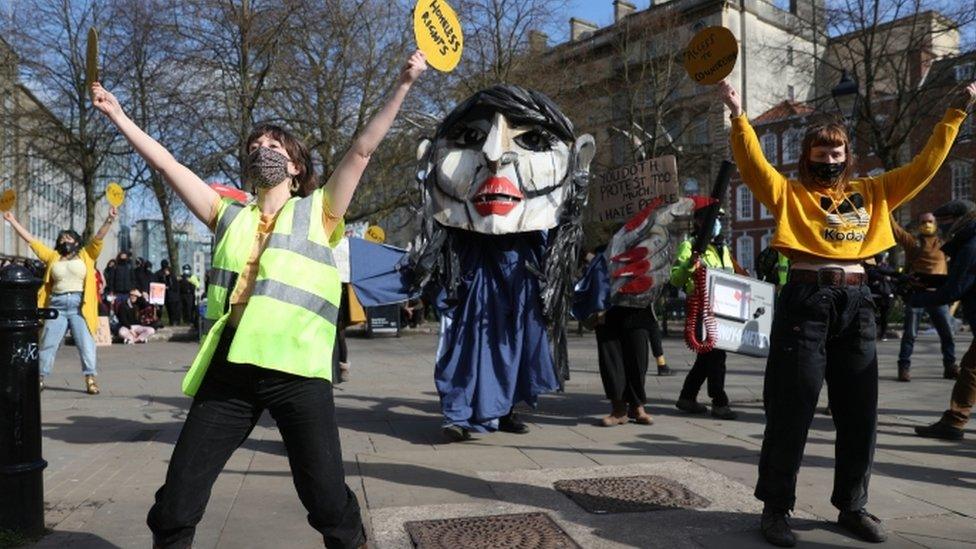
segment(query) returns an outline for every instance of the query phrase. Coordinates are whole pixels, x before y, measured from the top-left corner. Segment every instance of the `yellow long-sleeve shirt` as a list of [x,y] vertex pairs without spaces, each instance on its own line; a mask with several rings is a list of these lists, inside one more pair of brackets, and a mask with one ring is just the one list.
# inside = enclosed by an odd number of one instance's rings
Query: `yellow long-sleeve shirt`
[[764,157],[759,141],[745,114],[733,119],[730,139],[733,155],[742,179],[761,203],[771,212],[776,220],[776,231],[771,245],[791,259],[803,254],[838,260],[854,260],[868,258],[895,245],[889,218],[890,211],[912,198],[925,187],[939,169],[950,149],[966,113],[957,109],[950,109],[935,127],[925,147],[909,164],[877,176],[852,179],[843,199],[807,187],[798,181],[788,179],[777,171]]

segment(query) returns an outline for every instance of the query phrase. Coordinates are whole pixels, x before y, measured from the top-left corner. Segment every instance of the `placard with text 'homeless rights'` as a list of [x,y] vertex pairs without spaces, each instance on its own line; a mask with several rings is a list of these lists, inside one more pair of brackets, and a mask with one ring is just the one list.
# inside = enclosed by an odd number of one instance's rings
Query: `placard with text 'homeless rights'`
[[678,191],[676,161],[674,155],[666,155],[610,170],[594,177],[590,192],[590,220],[600,222],[623,222],[637,214],[653,200],[660,199],[667,203],[672,203],[678,200]]

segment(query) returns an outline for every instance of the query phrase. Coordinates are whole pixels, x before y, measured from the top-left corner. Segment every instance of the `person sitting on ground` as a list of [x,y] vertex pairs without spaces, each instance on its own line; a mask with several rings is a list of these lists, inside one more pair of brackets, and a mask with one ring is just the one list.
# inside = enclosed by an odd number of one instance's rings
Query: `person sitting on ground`
[[[971,328],[976,329],[976,204],[968,200],[954,200],[938,208],[933,212],[947,241],[942,250],[951,258],[948,275],[943,285],[936,290],[915,292],[911,300],[911,307],[935,307],[961,300],[964,318]],[[950,405],[939,421],[931,425],[915,428],[916,433],[923,437],[956,440],[963,439],[963,429],[969,420],[976,397],[976,337],[961,360],[959,372],[951,394]]]
[[[910,306],[910,296],[906,296],[906,308],[904,316],[903,331],[898,359],[898,380],[904,382],[910,381],[911,358],[922,314],[927,313],[940,338],[943,361],[943,377],[947,379],[955,379],[960,369],[956,364],[952,322],[948,303],[922,308],[914,308]],[[896,221],[892,220],[892,228],[896,240],[905,250],[909,273],[914,276],[946,275],[948,271],[947,258],[941,248],[945,243],[938,233],[935,216],[929,211],[918,216],[918,235],[913,235],[901,227]]]
[[877,176],[857,177],[852,141],[843,123],[836,122],[809,127],[801,143],[798,178],[787,178],[766,160],[758,137],[744,114],[738,92],[727,81],[718,85],[719,96],[731,112],[731,149],[742,180],[775,218],[776,228],[771,245],[791,259],[790,277],[777,299],[765,372],[763,396],[766,420],[755,496],[765,503],[759,528],[770,544],[789,547],[797,543],[787,518],[795,504],[796,484],[807,435],[825,378],[833,419],[836,427],[835,472],[831,503],[839,510],[838,525],[867,542],[882,542],[888,537],[880,520],[865,510],[876,439],[878,388],[875,308],[862,263],[894,245],[889,213],[914,197],[933,179],[946,157],[976,97],[976,81],[964,87],[934,129],[924,149],[909,164]]
[[125,344],[146,343],[156,330],[151,326],[142,324],[143,318],[143,311],[147,308],[151,308],[142,297],[141,293],[137,289],[133,289],[129,292],[128,299],[116,306],[116,313],[119,323],[119,336],[123,338]]

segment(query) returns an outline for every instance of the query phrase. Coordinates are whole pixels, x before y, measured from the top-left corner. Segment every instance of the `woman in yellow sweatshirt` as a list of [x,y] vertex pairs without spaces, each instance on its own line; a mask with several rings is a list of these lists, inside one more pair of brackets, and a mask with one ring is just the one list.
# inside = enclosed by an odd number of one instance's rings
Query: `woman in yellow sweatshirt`
[[737,91],[725,81],[719,85],[719,95],[732,114],[731,147],[741,178],[777,220],[772,246],[791,259],[790,279],[779,294],[764,381],[765,430],[755,496],[765,503],[760,527],[765,538],[774,545],[791,546],[797,541],[786,519],[795,502],[796,476],[822,384],[826,378],[836,431],[835,479],[831,503],[840,510],[838,524],[866,541],[883,542],[887,536],[879,520],[864,510],[875,445],[878,383],[874,306],[861,262],[895,245],[888,214],[913,197],[932,179],[944,160],[976,95],[976,82],[968,86],[937,125],[924,149],[909,164],[875,177],[853,178],[855,163],[845,126],[835,123],[809,127],[802,142],[798,180],[790,180],[775,170],[764,157],[757,137],[742,109]]

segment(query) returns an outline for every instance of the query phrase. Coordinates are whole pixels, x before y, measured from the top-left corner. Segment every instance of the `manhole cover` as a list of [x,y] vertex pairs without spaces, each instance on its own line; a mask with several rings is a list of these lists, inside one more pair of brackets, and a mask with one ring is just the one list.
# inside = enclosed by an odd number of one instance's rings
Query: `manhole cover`
[[677,508],[703,508],[711,505],[709,501],[679,483],[661,476],[646,475],[648,476],[636,476],[559,480],[554,483],[554,488],[566,495],[590,513],[601,513],[641,512]]
[[506,548],[545,549],[581,549],[548,515],[542,513],[522,513],[513,514],[406,522],[405,527],[417,549],[453,549],[464,548],[483,549]]

